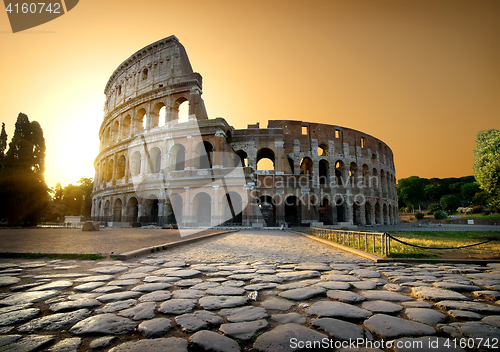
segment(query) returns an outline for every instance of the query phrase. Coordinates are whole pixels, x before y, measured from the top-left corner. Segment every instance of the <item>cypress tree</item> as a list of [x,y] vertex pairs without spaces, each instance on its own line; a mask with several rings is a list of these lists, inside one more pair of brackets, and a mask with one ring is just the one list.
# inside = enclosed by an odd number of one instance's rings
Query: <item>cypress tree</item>
[[4,159],[3,168],[0,172],[0,195],[1,199],[0,216],[4,221],[8,221],[9,225],[35,226],[42,212],[48,201],[48,190],[44,178],[45,141],[41,127],[37,121],[30,122],[26,114],[20,113],[15,126],[15,131]]

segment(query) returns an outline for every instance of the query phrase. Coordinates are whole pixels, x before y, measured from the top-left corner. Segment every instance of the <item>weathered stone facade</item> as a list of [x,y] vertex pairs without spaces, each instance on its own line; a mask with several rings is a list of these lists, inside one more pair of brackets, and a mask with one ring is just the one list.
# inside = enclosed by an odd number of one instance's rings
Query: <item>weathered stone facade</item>
[[[267,128],[260,128],[258,123],[239,130],[233,128],[223,118],[209,119],[202,98],[202,76],[193,72],[185,50],[176,37],[171,36],[143,48],[121,64],[108,81],[105,91],[106,97],[104,120],[99,131],[100,151],[95,161],[96,170],[92,206],[92,219],[123,226],[138,223],[177,224],[188,227],[208,227],[226,223],[248,226],[254,224],[278,225],[322,222],[326,225],[361,225],[392,224],[397,222],[397,200],[395,170],[391,149],[383,142],[362,132],[339,126],[287,120],[269,120]],[[179,108],[183,102],[190,105],[187,119],[179,119]],[[270,166],[263,170],[258,165],[262,159],[267,159]]]

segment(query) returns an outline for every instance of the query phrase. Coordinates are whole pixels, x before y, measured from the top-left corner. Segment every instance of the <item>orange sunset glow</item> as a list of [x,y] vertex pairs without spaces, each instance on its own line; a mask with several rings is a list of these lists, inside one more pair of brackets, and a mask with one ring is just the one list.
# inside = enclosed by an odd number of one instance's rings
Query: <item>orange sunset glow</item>
[[417,175],[425,178],[471,176],[476,133],[481,130],[500,127],[500,1],[441,0],[291,1],[232,1],[106,0],[81,0],[76,7],[63,16],[37,27],[13,34],[6,13],[0,14],[0,104],[2,111],[0,121],[5,123],[10,142],[19,111],[41,124],[46,141],[46,180],[48,185],[75,183],[82,177],[94,177],[94,161],[99,149],[98,131],[103,118],[104,88],[113,71],[134,52],[164,37],[175,35],[185,47],[194,70],[203,76],[203,96],[210,118],[223,117],[236,129],[258,122],[265,128],[268,120],[286,119],[339,125],[362,131],[381,139],[393,149],[397,179]]

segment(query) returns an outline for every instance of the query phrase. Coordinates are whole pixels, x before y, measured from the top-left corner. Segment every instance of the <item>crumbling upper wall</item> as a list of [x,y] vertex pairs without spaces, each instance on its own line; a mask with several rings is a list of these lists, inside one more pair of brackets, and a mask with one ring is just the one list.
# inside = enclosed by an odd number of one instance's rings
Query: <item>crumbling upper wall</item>
[[161,40],[151,44],[133,54],[118,67],[111,76],[106,85],[104,92],[106,96],[105,110],[105,114],[132,98],[148,92],[168,86],[178,86],[187,83],[195,84],[202,90],[202,76],[194,72],[184,47],[175,36],[170,36]]

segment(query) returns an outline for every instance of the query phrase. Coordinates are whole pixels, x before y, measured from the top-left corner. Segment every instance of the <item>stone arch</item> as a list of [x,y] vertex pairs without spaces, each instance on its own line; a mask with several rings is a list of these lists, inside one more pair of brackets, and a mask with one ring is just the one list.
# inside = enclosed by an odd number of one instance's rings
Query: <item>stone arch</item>
[[118,141],[120,136],[119,135],[119,129],[120,125],[118,120],[115,120],[112,125],[112,141],[114,142]]
[[336,217],[337,223],[342,222],[346,222],[346,207],[344,199],[342,196],[335,198],[336,210]]
[[378,170],[375,168],[373,168],[372,171],[372,176],[370,180],[371,186],[372,187],[375,189],[379,189],[380,187],[380,181],[378,175]]
[[118,159],[116,167],[117,167],[117,173],[116,175],[117,179],[123,179],[121,178],[125,177],[125,173],[126,159],[124,155],[121,155]]
[[131,134],[131,117],[128,113],[123,120],[122,126],[121,137],[124,138]]
[[150,194],[147,198],[143,200],[143,204],[144,214],[141,220],[141,222],[152,223],[158,223],[159,221],[159,201],[158,197],[154,194]]
[[337,185],[344,185],[344,167],[345,169],[344,162],[341,160],[337,160],[335,163],[335,180]]
[[327,156],[329,155],[328,144],[324,143],[320,143],[318,146],[317,155],[320,156]]
[[180,170],[184,170],[185,168],[185,156],[186,158],[185,147],[181,144],[175,144],[170,148],[169,157],[171,170],[179,171]]
[[[269,159],[272,163],[272,169],[266,169],[269,170],[275,170],[275,154],[273,150],[269,148],[260,148],[257,153],[256,162],[257,170],[263,170],[265,169],[261,167],[265,167],[266,163],[264,159]],[[268,165],[270,163],[268,162],[267,162]]]
[[365,221],[367,225],[371,225],[372,224],[371,213],[371,205],[367,200],[365,203]]
[[211,169],[212,167],[212,161],[213,147],[211,143],[207,141],[201,141],[195,148],[195,156],[198,156],[197,157],[195,161],[195,168],[200,169]]
[[130,161],[130,171],[132,176],[136,176],[140,174],[141,172],[141,155],[139,151],[135,151],[132,155],[132,157]]
[[290,157],[287,158],[291,171],[292,176],[294,173],[294,162],[292,158]]
[[384,225],[388,225],[388,211],[387,206],[384,202],[383,207],[383,223]]
[[301,207],[300,200],[297,196],[293,195],[289,195],[285,200],[285,222],[292,224],[294,224],[294,226],[299,226],[301,222]]
[[[160,110],[165,107],[165,104],[162,102],[158,102],[154,107],[151,113],[151,128],[154,128],[160,126]],[[165,121],[164,120],[162,125],[164,125]]]
[[103,210],[103,215],[105,219],[105,221],[108,221],[110,216],[110,202],[108,198],[104,203]]
[[145,109],[141,108],[136,114],[134,121],[134,131],[137,133],[145,130],[146,128],[147,114]]
[[183,198],[178,194],[172,194],[169,198],[173,214],[169,220],[170,223],[179,225],[182,224],[183,220]]
[[223,207],[223,221],[228,225],[242,225],[242,212],[243,211],[242,204],[242,196],[237,192],[232,191],[225,194],[222,198],[221,203]]
[[356,163],[355,162],[351,162],[350,164],[349,171],[349,175],[351,179],[352,179],[354,183],[358,175],[358,167]]
[[151,163],[149,172],[153,173],[159,173],[161,169],[161,151],[158,147],[154,147],[149,151],[149,155],[150,159],[149,162]]
[[381,207],[379,202],[376,202],[375,205],[375,221],[377,225],[379,225],[383,224],[383,220],[382,216]]
[[321,159],[319,162],[319,184],[328,186],[330,182],[329,167],[329,163],[326,159]]
[[307,157],[303,157],[305,158],[302,158],[300,168],[300,174],[308,175],[312,175],[313,164],[311,158]]
[[276,215],[276,205],[275,201],[271,196],[267,195],[263,195],[259,197],[259,207],[263,218],[266,224],[271,224],[275,223]]
[[115,160],[111,159],[108,161],[108,165],[106,173],[106,182],[110,182],[113,181],[114,162],[114,161]]
[[242,150],[240,150],[236,152],[236,154],[234,166],[237,167],[240,162],[241,164],[241,166],[246,167],[248,166],[248,156],[246,152]]
[[321,203],[320,207],[319,216],[319,221],[324,223],[322,224],[326,225],[331,225],[333,224],[332,207],[331,207],[329,199],[325,198],[324,198]]
[[363,182],[362,183],[365,188],[368,187],[369,187],[369,168],[367,164],[363,164],[362,169],[362,178]]
[[113,208],[113,217],[112,221],[115,222],[121,222],[122,220],[122,200],[119,198],[117,198],[114,203]]
[[212,212],[212,198],[208,193],[204,192],[198,192],[193,199],[193,208],[197,226],[201,226],[205,227],[207,226],[211,226]]
[[180,113],[181,105],[187,104],[188,108],[188,113],[189,111],[189,100],[186,96],[182,96],[178,98],[177,98],[173,105],[172,115],[172,120],[175,120],[179,122],[187,122],[186,116],[180,116],[179,111]]

